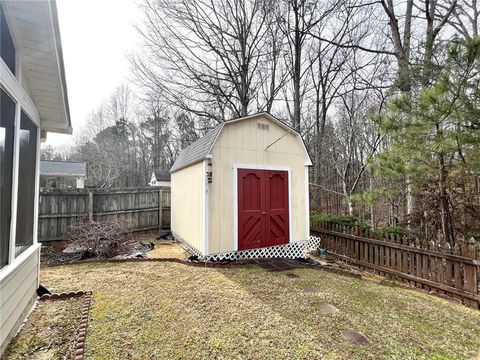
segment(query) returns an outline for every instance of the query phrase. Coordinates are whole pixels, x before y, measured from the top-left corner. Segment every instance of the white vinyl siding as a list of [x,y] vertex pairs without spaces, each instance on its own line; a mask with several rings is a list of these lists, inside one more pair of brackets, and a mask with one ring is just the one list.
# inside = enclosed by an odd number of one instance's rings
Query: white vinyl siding
[[14,336],[23,318],[22,315],[29,311],[32,304],[32,300],[36,300],[36,290],[38,286],[39,270],[39,263],[40,245],[35,245],[21,255],[22,259],[16,259],[20,260],[14,271],[10,271],[5,277],[1,278],[0,283],[0,354],[4,349],[6,342],[4,341]]

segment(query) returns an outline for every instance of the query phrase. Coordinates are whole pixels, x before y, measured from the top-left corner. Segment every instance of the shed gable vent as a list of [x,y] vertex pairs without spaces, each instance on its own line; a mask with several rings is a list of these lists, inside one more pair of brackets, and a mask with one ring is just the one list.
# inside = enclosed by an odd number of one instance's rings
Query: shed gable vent
[[261,123],[257,123],[257,126],[259,130],[262,130],[269,131],[269,124]]

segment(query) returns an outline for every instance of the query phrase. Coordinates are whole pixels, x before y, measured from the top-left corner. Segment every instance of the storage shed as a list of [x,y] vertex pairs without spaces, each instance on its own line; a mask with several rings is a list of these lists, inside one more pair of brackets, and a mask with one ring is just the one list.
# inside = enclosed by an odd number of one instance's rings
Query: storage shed
[[308,247],[309,231],[309,207],[308,168],[312,163],[300,134],[286,124],[266,112],[224,122],[182,151],[171,169],[171,201],[172,213],[171,226],[174,237],[185,245],[188,250],[201,258],[214,260],[265,257],[281,257],[294,258],[303,256]]
[[78,161],[50,160],[40,160],[40,187],[51,188],[84,188],[85,179],[87,174],[87,166],[86,162]]

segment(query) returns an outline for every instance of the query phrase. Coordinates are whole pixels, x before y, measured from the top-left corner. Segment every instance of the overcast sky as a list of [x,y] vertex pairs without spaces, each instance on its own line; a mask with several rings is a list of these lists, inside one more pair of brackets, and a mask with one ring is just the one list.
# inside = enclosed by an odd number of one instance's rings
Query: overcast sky
[[[141,39],[133,25],[141,21],[141,14],[135,0],[57,0],[58,12],[62,42],[71,117],[74,133],[78,132],[89,113],[111,94],[116,87],[126,81],[130,76],[130,66],[125,54],[136,50]],[[58,145],[70,142],[71,136],[49,133],[46,144]]]

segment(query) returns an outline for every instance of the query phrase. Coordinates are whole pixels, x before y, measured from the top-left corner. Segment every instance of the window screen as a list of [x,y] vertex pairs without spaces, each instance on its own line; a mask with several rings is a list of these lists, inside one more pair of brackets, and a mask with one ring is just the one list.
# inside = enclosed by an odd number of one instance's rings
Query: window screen
[[20,141],[19,158],[18,189],[18,200],[16,224],[16,255],[22,252],[29,246],[33,244],[33,231],[35,194],[37,137],[37,126],[30,120],[26,114],[22,112],[21,119],[19,141]]
[[8,260],[10,232],[11,211],[12,189],[13,154],[14,142],[15,102],[1,89],[0,112],[0,268],[8,264]]
[[11,34],[7,23],[5,15],[4,10],[0,3],[0,56],[3,60],[12,73],[15,75],[15,49]]

